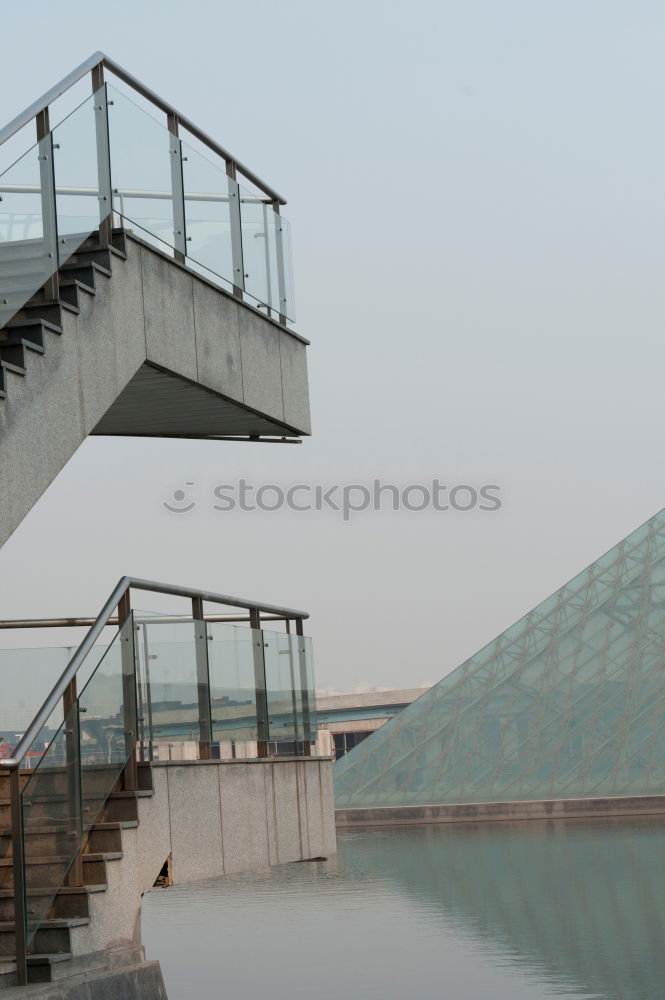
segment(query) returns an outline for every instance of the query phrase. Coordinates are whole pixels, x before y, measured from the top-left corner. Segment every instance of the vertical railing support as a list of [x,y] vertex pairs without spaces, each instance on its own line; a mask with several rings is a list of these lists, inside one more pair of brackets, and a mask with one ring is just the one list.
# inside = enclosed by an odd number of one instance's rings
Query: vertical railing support
[[294,639],[291,634],[290,621],[287,619],[285,623],[286,633],[288,637],[288,649],[291,690],[294,730],[294,746],[298,755],[298,748],[301,743],[298,721],[299,714],[298,709],[298,702],[295,669],[293,642],[299,642],[298,638]]
[[311,756],[312,733],[311,718],[311,710],[309,698],[309,689],[306,652],[304,643],[303,618],[297,618],[295,621],[298,644],[300,671],[301,699],[303,722],[303,756]]
[[[81,844],[83,833],[83,811],[80,748],[80,720],[77,703],[77,681],[75,676],[70,682],[63,696],[63,715],[65,722],[65,748],[68,818],[72,825],[67,832],[71,838],[76,838],[77,843]],[[81,886],[83,882],[82,854],[78,850],[67,876],[67,884],[71,886]]]
[[142,630],[142,637],[145,677],[145,703],[142,714],[147,717],[148,739],[148,760],[153,761],[154,730],[153,725],[152,694],[151,690],[150,667],[150,658],[147,622],[143,622],[140,627]]
[[208,646],[207,625],[204,619],[203,604],[202,598],[192,598],[192,615],[194,622],[199,718],[199,759],[211,759],[211,744],[213,739]]
[[95,97],[94,101],[96,136],[99,210],[99,235],[101,245],[108,246],[112,243],[113,210],[113,202],[108,113],[108,99],[106,85],[104,81],[104,68],[102,63],[92,70],[92,87]]
[[187,247],[184,184],[181,141],[179,137],[179,123],[176,114],[168,113],[167,118],[170,146],[171,172],[174,236],[175,260],[180,263],[185,263]]
[[46,108],[35,117],[38,144],[44,249],[45,257],[45,295],[48,300],[57,301],[59,297],[57,216],[52,136],[50,131],[49,110]]
[[126,762],[123,773],[125,790],[138,790],[138,772],[136,748],[137,740],[136,658],[135,653],[134,629],[131,625],[131,605],[129,587],[123,595],[118,605],[118,624],[120,631],[129,620],[129,626],[125,630],[125,635],[121,636],[121,649],[123,684],[123,698],[125,753]]
[[250,609],[250,627],[253,631],[252,640],[254,659],[255,693],[257,732],[257,757],[262,758],[268,758],[269,725],[264,646],[260,618],[260,612],[256,609]]
[[25,858],[23,828],[23,820],[19,766],[11,770],[9,779],[10,785],[11,818],[12,830],[12,862],[14,901],[15,949],[17,985],[22,986],[27,984],[27,918],[25,872]]
[[279,201],[275,200],[272,206],[276,216],[275,223],[275,241],[277,273],[278,295],[279,300],[277,309],[280,324],[286,326],[288,306],[286,291],[286,286],[284,256],[284,245]]
[[228,181],[229,209],[232,255],[233,277],[233,293],[235,297],[242,299],[245,286],[244,264],[242,240],[242,226],[241,209],[239,188],[236,179],[236,167],[234,162],[229,160],[225,162]]

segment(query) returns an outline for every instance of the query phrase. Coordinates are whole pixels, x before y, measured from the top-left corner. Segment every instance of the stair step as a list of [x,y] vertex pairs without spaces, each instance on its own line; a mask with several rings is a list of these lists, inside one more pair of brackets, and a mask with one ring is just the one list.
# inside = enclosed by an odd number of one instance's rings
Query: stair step
[[42,319],[35,318],[26,320],[11,320],[0,332],[0,340],[20,337],[44,348],[46,339],[45,335],[47,331],[58,336],[62,334],[62,327]]
[[96,276],[99,275],[110,278],[112,273],[110,269],[94,261],[80,263],[71,261],[60,267],[60,274],[63,278],[70,277],[77,278],[88,286],[95,287]]
[[84,263],[90,260],[100,264],[110,270],[112,267],[113,257],[124,260],[127,260],[127,253],[112,245],[104,246],[98,244],[86,244],[76,252],[73,259],[81,263]]
[[25,368],[16,365],[8,361],[0,360],[0,366],[4,371],[12,373],[22,377],[25,376],[26,372]]
[[[32,945],[39,953],[48,954],[68,953],[71,946],[71,930],[74,928],[89,925],[90,917],[83,917],[67,919],[43,919],[39,916],[31,918],[28,914],[28,927],[32,923],[34,934]],[[0,923],[0,957],[5,958],[14,956],[16,948],[15,926],[13,921]]]
[[59,290],[60,298],[74,306],[78,309],[80,308],[80,295],[84,292],[90,295],[96,295],[96,288],[92,285],[77,278],[72,279],[61,280],[59,284]]
[[[39,906],[41,900],[50,901],[49,919],[69,919],[90,916],[89,899],[91,895],[106,891],[106,884],[94,884],[85,886],[61,886],[54,894],[54,887],[32,888],[27,890],[28,909],[33,904]],[[13,889],[0,889],[0,920],[14,921],[14,894]]]
[[12,337],[0,340],[0,359],[16,366],[26,369],[26,351],[32,351],[43,355],[45,351],[43,346],[31,340],[20,337]]
[[37,295],[21,308],[16,317],[21,320],[26,319],[33,320],[36,318],[45,320],[57,326],[62,326],[62,312],[68,312],[78,316],[80,309],[63,299],[53,300],[43,300]]
[[57,977],[57,970],[61,963],[65,963],[71,961],[73,956],[71,952],[57,952],[59,953],[37,954],[27,956],[28,975],[29,984],[46,983],[52,982]]
[[[28,858],[26,862],[26,872],[29,888],[45,888],[51,886],[55,889],[60,887],[65,870],[71,861],[71,857],[53,856]],[[106,863],[122,859],[123,855],[122,851],[81,854],[83,869],[83,884],[106,884]],[[0,858],[0,888],[13,889],[13,864],[10,858]]]

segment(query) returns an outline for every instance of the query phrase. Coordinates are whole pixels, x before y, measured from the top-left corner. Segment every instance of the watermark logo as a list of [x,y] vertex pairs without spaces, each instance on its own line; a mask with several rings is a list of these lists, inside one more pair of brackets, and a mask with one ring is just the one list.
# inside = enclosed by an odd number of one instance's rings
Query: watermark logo
[[376,479],[363,483],[326,484],[314,483],[298,483],[286,486],[270,483],[257,485],[243,479],[232,482],[211,487],[207,503],[201,504],[194,500],[191,491],[197,483],[187,480],[184,490],[180,487],[174,490],[169,500],[162,501],[162,506],[172,514],[188,514],[199,506],[215,512],[227,513],[235,511],[249,512],[256,511],[271,513],[283,510],[295,512],[330,512],[339,515],[345,523],[361,513],[388,510],[416,513],[427,511],[462,513],[472,511],[497,512],[503,507],[502,488],[499,484],[476,484],[462,483],[450,485],[435,478],[424,483],[396,484]]

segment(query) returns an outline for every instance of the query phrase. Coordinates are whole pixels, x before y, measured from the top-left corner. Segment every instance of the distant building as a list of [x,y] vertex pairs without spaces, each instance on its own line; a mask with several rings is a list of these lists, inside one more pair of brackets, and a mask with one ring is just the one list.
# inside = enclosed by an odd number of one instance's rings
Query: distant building
[[334,755],[337,760],[427,691],[427,687],[419,688],[317,696],[317,717],[318,729],[317,752],[322,755]]

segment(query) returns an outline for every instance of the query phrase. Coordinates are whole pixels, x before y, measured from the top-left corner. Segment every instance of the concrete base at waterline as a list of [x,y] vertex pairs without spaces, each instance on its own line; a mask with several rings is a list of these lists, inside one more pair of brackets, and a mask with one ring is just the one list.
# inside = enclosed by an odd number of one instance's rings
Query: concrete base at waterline
[[628,796],[622,797],[481,803],[336,809],[336,828],[372,826],[538,820],[594,818],[613,818],[643,816],[665,816],[665,795],[651,796]]
[[13,987],[3,992],[3,1000],[69,1000],[168,1000],[159,962],[153,961],[143,961],[132,965],[117,969],[111,968],[91,974],[77,975],[60,981],[23,987]]

